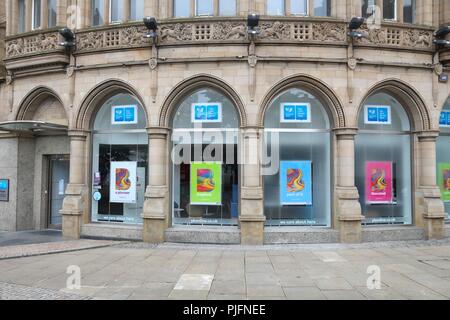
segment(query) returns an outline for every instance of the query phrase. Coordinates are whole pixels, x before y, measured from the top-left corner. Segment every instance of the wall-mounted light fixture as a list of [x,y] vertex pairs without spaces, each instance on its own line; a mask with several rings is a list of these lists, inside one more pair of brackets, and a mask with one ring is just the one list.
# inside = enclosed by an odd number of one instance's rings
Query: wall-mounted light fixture
[[153,17],[145,17],[144,16],[143,21],[146,27],[149,31],[143,35],[145,36],[143,37],[153,39],[153,41],[155,41],[157,37],[157,22],[155,18]]
[[71,48],[75,46],[75,35],[72,30],[67,27],[66,27],[59,30],[59,34],[63,37],[64,41],[58,44],[60,45],[67,48]]
[[347,35],[352,38],[361,38],[364,36],[363,35],[360,31],[356,31],[361,28],[365,21],[365,18],[361,17],[353,17],[349,23],[348,26],[349,31],[348,31]]
[[252,41],[253,40],[254,40],[256,36],[260,33],[260,30],[258,26],[259,24],[259,20],[260,18],[258,14],[254,13],[250,14],[249,14],[247,18],[247,31]]
[[445,39],[446,37],[450,32],[450,27],[448,26],[441,26],[434,34],[435,38],[436,39],[432,42],[438,46],[443,46],[450,45],[450,41]]

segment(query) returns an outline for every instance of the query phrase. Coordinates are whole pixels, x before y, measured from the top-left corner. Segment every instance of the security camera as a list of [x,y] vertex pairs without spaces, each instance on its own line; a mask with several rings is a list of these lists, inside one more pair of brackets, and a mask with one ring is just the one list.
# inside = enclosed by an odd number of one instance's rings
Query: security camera
[[361,17],[353,17],[349,23],[348,26],[349,31],[347,34],[349,37],[354,38],[362,38],[362,36],[363,36],[361,32],[355,31],[358,29],[364,24],[365,20],[365,18]]
[[438,39],[442,39],[446,37],[450,32],[450,27],[448,26],[441,26],[435,33],[435,37]]
[[253,37],[260,32],[259,28],[258,27],[260,18],[258,14],[253,13],[248,15],[247,20],[248,33]]
[[144,17],[143,20],[144,24],[149,31],[150,32],[145,33],[144,36],[146,38],[156,39],[157,35],[156,31],[157,29],[157,22],[155,18],[153,17]]
[[59,30],[59,34],[64,38],[64,41],[59,44],[62,46],[67,47],[71,47],[75,46],[75,35],[72,30],[66,27]]

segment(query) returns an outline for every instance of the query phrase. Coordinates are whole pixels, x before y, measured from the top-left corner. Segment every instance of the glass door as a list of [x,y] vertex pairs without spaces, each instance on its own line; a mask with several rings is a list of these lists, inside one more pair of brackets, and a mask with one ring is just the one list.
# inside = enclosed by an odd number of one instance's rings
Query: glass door
[[61,228],[62,222],[62,218],[60,212],[62,206],[66,188],[69,181],[69,173],[70,169],[69,156],[67,155],[54,155],[49,157],[49,184],[48,188],[49,192],[49,200],[48,227],[53,228]]

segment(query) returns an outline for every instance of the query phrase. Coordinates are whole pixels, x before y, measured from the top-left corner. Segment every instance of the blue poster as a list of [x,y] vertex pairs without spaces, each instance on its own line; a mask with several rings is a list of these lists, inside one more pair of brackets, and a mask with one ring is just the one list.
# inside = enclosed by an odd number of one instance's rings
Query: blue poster
[[312,205],[312,161],[281,161],[280,168],[280,205]]
[[365,123],[368,124],[391,124],[391,110],[390,106],[376,106],[370,105],[372,106],[365,106]]
[[9,201],[9,180],[7,179],[0,179],[0,201]]
[[136,124],[137,122],[137,106],[135,105],[125,105],[123,106],[114,106],[113,105],[111,115],[112,113],[112,124]]
[[191,114],[191,118],[192,122],[222,122],[222,108],[221,103],[199,103],[195,104],[192,104]]
[[450,111],[442,111],[440,115],[440,119],[439,124],[441,127],[450,127]]
[[311,122],[310,103],[282,103],[280,113],[280,122]]

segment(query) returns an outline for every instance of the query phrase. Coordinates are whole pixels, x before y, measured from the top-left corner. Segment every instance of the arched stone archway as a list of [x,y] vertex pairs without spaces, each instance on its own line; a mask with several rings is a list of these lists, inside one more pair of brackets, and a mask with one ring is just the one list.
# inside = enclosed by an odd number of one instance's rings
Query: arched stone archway
[[291,88],[301,88],[312,93],[320,99],[321,99],[329,114],[332,121],[332,128],[340,128],[345,127],[347,123],[343,106],[337,95],[334,92],[329,86],[319,79],[309,75],[299,74],[301,75],[296,75],[283,79],[274,85],[267,93],[262,101],[258,118],[258,125],[263,127],[265,114],[272,100],[281,92]]
[[371,86],[360,102],[356,119],[358,119],[360,113],[363,108],[365,103],[369,97],[378,92],[385,92],[391,95],[401,103],[408,115],[410,119],[412,130],[417,131],[427,131],[433,128],[431,121],[432,119],[423,98],[420,95],[413,87],[399,79],[388,79]]
[[91,128],[94,116],[102,104],[102,102],[110,96],[117,93],[127,93],[135,97],[143,107],[146,115],[147,123],[149,118],[147,113],[147,109],[142,98],[142,97],[134,87],[125,81],[117,79],[108,79],[98,85],[89,91],[83,99],[76,114],[74,126],[78,130],[88,130]]
[[39,86],[26,95],[26,97],[21,101],[15,117],[16,120],[38,120],[58,124],[65,125],[69,124],[68,116],[61,99],[59,97],[52,89],[43,86]]
[[171,114],[181,100],[190,93],[200,88],[211,88],[223,94],[230,99],[238,111],[240,120],[240,126],[247,126],[247,117],[244,105],[241,99],[237,93],[229,84],[218,78],[210,75],[201,74],[190,77],[184,80],[175,86],[173,90],[169,93],[164,102],[159,117],[159,125],[162,127],[169,127]]

